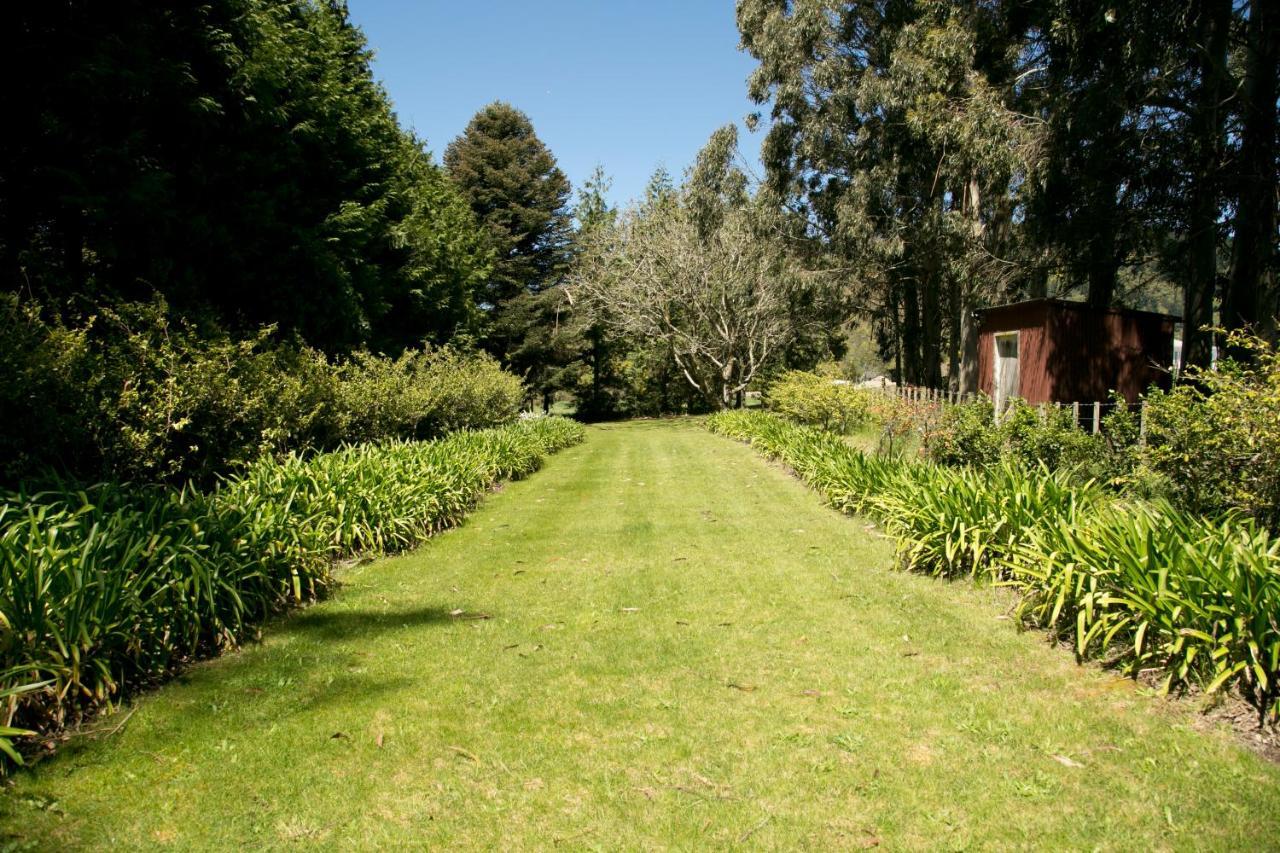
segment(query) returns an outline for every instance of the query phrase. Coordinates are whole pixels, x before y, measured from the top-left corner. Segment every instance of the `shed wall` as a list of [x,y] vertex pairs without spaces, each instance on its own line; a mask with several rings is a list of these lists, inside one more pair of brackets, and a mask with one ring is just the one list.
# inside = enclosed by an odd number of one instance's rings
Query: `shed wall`
[[1052,399],[1064,401],[1105,401],[1113,389],[1134,404],[1152,384],[1168,387],[1169,377],[1167,370],[1172,358],[1173,322],[1157,315],[1082,311],[1058,306],[1051,314],[1050,334],[1053,344],[1047,356],[1046,369],[1052,380]]
[[1072,305],[1045,301],[1004,306],[986,311],[979,329],[978,352],[978,383],[980,392],[992,397],[994,390],[994,344],[996,333],[1019,331],[1019,394],[1027,403],[1105,401],[1113,388],[1133,404],[1152,385],[1168,388],[1170,380],[1168,369],[1172,360],[1173,319],[1160,315],[1134,312],[1098,311]]
[[1049,354],[1047,334],[1049,305],[1032,303],[995,309],[985,313],[978,337],[978,385],[981,392],[989,397],[994,396],[994,351],[996,334],[1018,331],[1019,389],[1018,396],[1033,404],[1050,400],[1052,391],[1045,365]]

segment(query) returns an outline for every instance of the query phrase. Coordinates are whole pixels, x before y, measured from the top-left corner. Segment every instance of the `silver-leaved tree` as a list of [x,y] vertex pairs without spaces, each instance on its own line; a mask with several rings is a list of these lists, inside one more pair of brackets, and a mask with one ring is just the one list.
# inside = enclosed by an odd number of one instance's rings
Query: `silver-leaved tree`
[[717,407],[733,406],[748,388],[816,318],[806,307],[814,305],[820,275],[808,273],[783,238],[788,225],[786,213],[749,193],[744,175],[732,165],[736,150],[736,133],[731,126],[716,132],[681,188],[655,195],[623,213],[612,227],[597,229],[585,242],[569,284],[576,301],[623,336],[662,343],[690,385]]

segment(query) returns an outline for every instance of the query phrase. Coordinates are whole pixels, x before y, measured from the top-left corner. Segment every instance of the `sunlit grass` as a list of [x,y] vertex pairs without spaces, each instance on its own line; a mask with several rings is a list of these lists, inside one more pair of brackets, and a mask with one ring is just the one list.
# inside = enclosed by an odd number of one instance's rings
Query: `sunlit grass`
[[101,720],[103,731],[39,766],[1,798],[0,831],[40,847],[172,844],[179,848],[304,846],[621,847],[946,847],[1259,848],[1280,837],[1280,771],[1244,751],[1224,732],[1198,731],[1190,707],[1151,697],[1131,682],[1086,667],[1005,618],[1010,599],[997,590],[890,571],[894,547],[862,522],[823,508],[815,494],[750,451],[685,421],[603,425],[528,480],[506,486],[463,524],[409,555],[353,568],[336,598],[268,629],[265,643],[200,668],[141,702],[133,717]]

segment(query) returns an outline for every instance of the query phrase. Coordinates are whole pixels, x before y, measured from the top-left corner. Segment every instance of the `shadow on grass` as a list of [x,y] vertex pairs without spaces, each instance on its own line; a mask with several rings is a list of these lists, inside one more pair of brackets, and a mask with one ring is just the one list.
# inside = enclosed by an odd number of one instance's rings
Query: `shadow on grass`
[[316,609],[302,612],[276,626],[273,633],[280,636],[297,635],[329,641],[358,640],[392,631],[436,625],[458,624],[478,619],[491,618],[492,614],[465,609],[460,612],[440,607],[423,607],[406,610],[385,611]]

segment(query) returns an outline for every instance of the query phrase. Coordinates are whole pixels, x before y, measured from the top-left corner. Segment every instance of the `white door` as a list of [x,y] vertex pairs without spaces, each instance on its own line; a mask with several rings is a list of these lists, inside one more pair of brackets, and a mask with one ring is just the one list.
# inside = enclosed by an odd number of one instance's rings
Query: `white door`
[[1018,332],[995,334],[994,341],[994,403],[996,416],[1000,415],[1007,406],[1010,400],[1019,396],[1018,337]]

